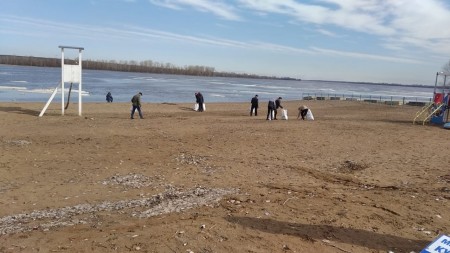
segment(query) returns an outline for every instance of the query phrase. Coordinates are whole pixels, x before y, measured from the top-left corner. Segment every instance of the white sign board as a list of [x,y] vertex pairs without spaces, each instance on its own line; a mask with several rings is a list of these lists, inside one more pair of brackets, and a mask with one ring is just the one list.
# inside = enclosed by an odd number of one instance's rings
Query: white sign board
[[64,82],[73,83],[80,83],[80,77],[81,69],[79,65],[66,65],[65,63],[64,68]]
[[444,235],[442,235],[439,237],[424,249],[419,253],[450,253],[450,236]]

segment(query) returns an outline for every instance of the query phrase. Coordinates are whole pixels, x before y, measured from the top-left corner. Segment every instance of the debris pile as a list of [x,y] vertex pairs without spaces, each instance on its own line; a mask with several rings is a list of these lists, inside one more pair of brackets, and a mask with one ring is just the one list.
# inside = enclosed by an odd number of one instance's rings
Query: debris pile
[[[200,206],[211,206],[215,204],[225,195],[235,193],[237,190],[229,189],[209,189],[198,187],[193,189],[182,191],[172,188],[162,193],[146,198],[113,202],[106,201],[98,204],[82,204],[54,209],[36,210],[29,213],[23,213],[6,216],[0,218],[0,235],[39,230],[45,231],[55,227],[61,227],[79,224],[89,224],[93,222],[92,217],[99,212],[122,212],[131,209],[131,215],[135,217],[150,217],[162,214],[174,212],[179,212]],[[143,208],[149,208],[144,211],[139,211]]]

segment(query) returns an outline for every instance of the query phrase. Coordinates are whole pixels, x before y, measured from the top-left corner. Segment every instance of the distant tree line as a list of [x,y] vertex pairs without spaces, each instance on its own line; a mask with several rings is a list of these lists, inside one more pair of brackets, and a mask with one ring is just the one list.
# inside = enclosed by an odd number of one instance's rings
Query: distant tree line
[[[149,60],[141,61],[120,61],[118,62],[114,60],[83,60],[83,69],[129,72],[149,73],[166,74],[184,75],[218,77],[239,77],[265,79],[272,79],[295,80],[297,79],[286,77],[280,78],[272,76],[263,76],[251,74],[242,74],[231,72],[217,72],[214,67],[198,66],[199,65],[181,67],[168,63],[161,63]],[[6,55],[0,55],[0,64],[13,65],[19,65],[43,67],[61,67],[61,59],[55,58],[50,58],[26,56]],[[65,64],[77,64],[77,60],[65,59]]]

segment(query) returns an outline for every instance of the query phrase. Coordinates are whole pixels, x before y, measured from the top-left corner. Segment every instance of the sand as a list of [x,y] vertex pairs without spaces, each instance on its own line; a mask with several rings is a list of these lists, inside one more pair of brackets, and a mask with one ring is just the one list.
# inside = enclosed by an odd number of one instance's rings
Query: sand
[[[54,102],[42,119],[37,116],[45,103],[0,103],[0,252],[328,252],[418,252],[439,235],[450,233],[450,131],[434,126],[413,125],[412,121],[419,108],[411,106],[391,106],[350,101],[283,101],[290,120],[266,121],[266,103],[262,103],[257,117],[249,117],[250,103],[207,103],[207,111],[201,113],[192,111],[193,104],[143,104],[144,119],[129,120],[130,104],[83,103],[83,116],[79,118],[77,104],[71,104],[64,117],[60,115],[60,105]],[[296,120],[298,106],[304,102],[311,108],[316,121]]]

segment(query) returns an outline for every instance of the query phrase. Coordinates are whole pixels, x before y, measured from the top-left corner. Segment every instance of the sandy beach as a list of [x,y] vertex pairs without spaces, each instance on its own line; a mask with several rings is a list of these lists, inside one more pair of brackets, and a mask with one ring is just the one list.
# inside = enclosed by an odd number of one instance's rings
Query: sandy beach
[[[206,112],[194,112],[191,104],[143,103],[144,119],[129,120],[129,103],[83,103],[83,116],[79,117],[77,104],[72,104],[62,117],[59,103],[54,102],[42,118],[37,117],[45,103],[0,103],[0,252],[309,252],[418,252],[439,235],[450,233],[450,131],[434,126],[413,125],[412,121],[419,107],[409,106],[392,106],[351,101],[282,101],[290,120],[266,121],[266,102],[260,102],[259,116],[249,117],[250,103],[207,103]],[[302,104],[309,105],[316,121],[297,120],[297,107]]]

